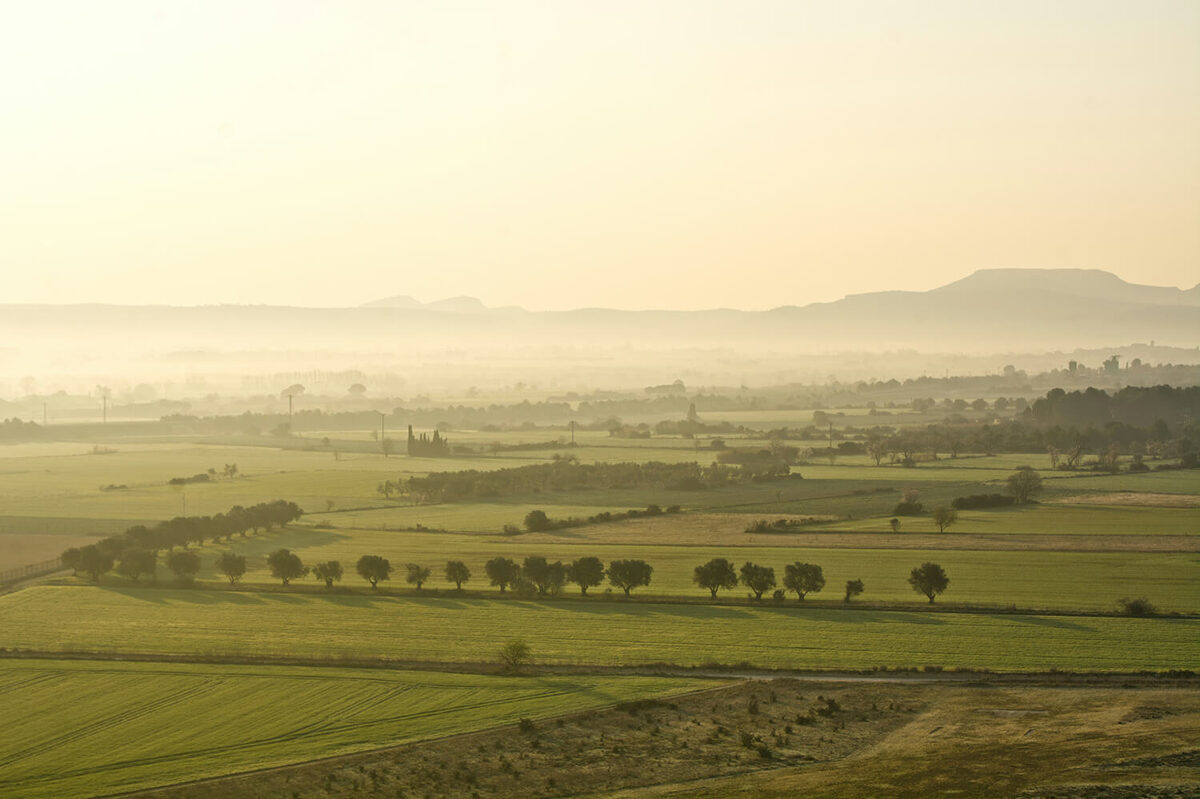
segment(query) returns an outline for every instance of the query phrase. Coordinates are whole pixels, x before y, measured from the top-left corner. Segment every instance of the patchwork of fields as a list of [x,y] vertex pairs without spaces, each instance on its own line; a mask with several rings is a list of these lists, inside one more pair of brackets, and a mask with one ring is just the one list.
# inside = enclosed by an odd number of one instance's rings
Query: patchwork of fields
[[[251,666],[0,659],[0,689],[15,723],[0,738],[0,797],[83,797],[322,757],[692,689],[702,681],[643,677],[493,677],[339,667],[339,661],[400,661],[419,665],[496,663],[500,647],[517,638],[528,642],[537,663],[596,667],[719,663],[806,670],[939,667],[1018,671],[1159,671],[1195,668],[1200,659],[1200,526],[1193,503],[1200,494],[1200,473],[1179,471],[1110,475],[1047,471],[1040,505],[962,512],[946,533],[938,533],[927,510],[967,494],[1002,492],[1011,470],[1044,456],[970,455],[901,468],[854,456],[799,465],[793,478],[703,490],[620,488],[537,493],[417,506],[376,491],[381,483],[437,471],[503,468],[547,461],[562,448],[490,449],[554,438],[545,432],[457,433],[454,440],[481,448],[478,456],[434,459],[372,454],[367,432],[287,439],[121,440],[0,447],[0,570],[143,523],[278,499],[296,501],[307,513],[297,525],[196,547],[203,565],[196,588],[176,588],[160,561],[157,586],[139,585],[110,572],[96,586],[68,576],[0,596],[0,648],[50,654],[76,652],[251,660],[260,657],[328,662],[323,666]],[[484,576],[488,558],[642,558],[654,567],[652,582],[628,601],[600,586],[582,601],[572,585],[560,601],[501,598]],[[750,603],[740,586],[713,605],[692,581],[693,567],[715,556],[773,566],[782,582],[784,564],[800,561],[822,565],[827,587],[804,601]],[[670,438],[624,440],[582,430],[572,454],[584,462],[713,461],[707,442]],[[285,592],[269,574],[265,557],[285,546],[309,564],[336,558],[347,570],[342,586],[328,594],[309,577]],[[649,506],[682,505],[680,514],[514,535],[499,534],[535,508],[558,520]],[[906,581],[911,568],[930,559],[943,565],[952,580],[939,605],[988,607],[992,612],[931,612]],[[352,566],[363,553],[387,556],[397,571],[373,594]],[[217,588],[216,557],[229,549],[248,557],[244,588]],[[1145,597],[1170,618],[1128,618],[1109,615],[1120,597]],[[463,559],[473,573],[464,593],[449,591],[440,571],[448,559]],[[894,506],[909,491],[916,491],[927,512],[890,526]],[[404,583],[404,563],[430,566],[434,576],[419,595]],[[745,532],[757,519],[816,519],[781,532]],[[745,413],[763,426],[806,423],[811,412],[781,412],[770,418]],[[858,578],[866,592],[843,608],[842,585]],[[213,469],[211,480],[180,487],[167,482]],[[765,446],[765,440],[746,437],[738,446]],[[222,476],[223,465],[235,463],[238,476]]]

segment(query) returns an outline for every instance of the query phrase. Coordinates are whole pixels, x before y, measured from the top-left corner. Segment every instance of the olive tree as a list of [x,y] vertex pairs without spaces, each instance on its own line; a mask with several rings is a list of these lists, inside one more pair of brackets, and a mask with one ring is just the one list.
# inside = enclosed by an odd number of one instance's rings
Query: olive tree
[[287,587],[292,579],[298,579],[304,577],[310,570],[304,566],[300,557],[286,548],[281,548],[271,553],[267,558],[267,562],[273,577],[280,579],[283,585]]
[[418,564],[412,563],[406,564],[407,574],[406,581],[410,584],[414,584],[417,590],[421,590],[423,583],[427,581],[431,574],[431,570]]
[[121,554],[121,558],[116,570],[120,574],[138,582],[142,574],[154,574],[157,561],[155,553],[146,549],[135,548],[126,550]]
[[725,558],[714,558],[706,563],[696,566],[693,575],[693,580],[697,585],[710,591],[712,599],[716,599],[719,589],[731,589],[736,587],[738,579],[734,564]]
[[740,569],[740,582],[752,591],[756,600],[760,600],[763,593],[768,590],[774,588],[776,584],[774,568],[759,565],[747,561]]
[[463,583],[468,581],[470,577],[470,570],[463,561],[452,560],[447,562],[445,568],[445,577],[447,581],[455,583],[457,590],[461,591]]
[[610,583],[614,586],[622,589],[628,598],[633,588],[650,584],[653,568],[643,560],[635,559],[628,560],[615,560],[610,563],[607,571]]
[[586,596],[588,588],[601,585],[605,575],[605,569],[601,559],[592,556],[588,556],[577,559],[567,566],[566,574],[568,580],[580,586],[581,594]]
[[938,563],[928,562],[912,569],[908,581],[914,591],[925,595],[932,604],[937,596],[946,590],[950,581],[945,571]]
[[232,552],[224,552],[217,558],[216,565],[217,569],[226,576],[230,584],[234,585],[243,577],[246,571],[246,557]]
[[201,565],[199,556],[196,552],[188,550],[181,550],[168,553],[167,558],[167,566],[175,575],[177,581],[181,584],[187,584],[191,582],[199,571]]
[[492,585],[499,586],[501,593],[504,593],[508,585],[512,584],[520,575],[520,566],[513,560],[502,557],[494,557],[485,564],[485,571]]
[[313,574],[316,579],[324,581],[326,589],[332,589],[334,582],[342,580],[343,574],[343,568],[339,561],[334,560],[318,563],[312,570]]
[[796,562],[786,566],[783,584],[786,589],[796,592],[799,600],[803,600],[808,593],[813,593],[821,591],[826,583],[822,568],[815,564]]
[[372,590],[376,590],[378,582],[388,580],[392,569],[390,563],[387,559],[377,555],[364,555],[356,562],[356,572],[364,579],[370,583]]

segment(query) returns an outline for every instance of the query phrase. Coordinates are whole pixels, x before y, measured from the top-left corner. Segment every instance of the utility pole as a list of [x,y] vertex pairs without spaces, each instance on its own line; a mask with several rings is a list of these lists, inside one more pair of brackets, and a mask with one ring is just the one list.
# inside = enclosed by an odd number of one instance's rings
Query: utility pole
[[43,404],[43,427],[46,427],[48,423],[47,420],[47,407],[48,403],[44,401]]
[[575,421],[571,420],[569,424],[570,428],[571,441],[571,445],[574,446],[575,444]]
[[381,448],[386,458],[388,454],[387,451],[385,426],[386,414],[380,411],[381,420],[380,427],[380,438]]
[[102,393],[102,423],[106,423],[107,419],[107,403],[108,397],[106,393]]
[[289,407],[289,429],[292,423],[293,409],[293,395],[289,393],[288,395]]

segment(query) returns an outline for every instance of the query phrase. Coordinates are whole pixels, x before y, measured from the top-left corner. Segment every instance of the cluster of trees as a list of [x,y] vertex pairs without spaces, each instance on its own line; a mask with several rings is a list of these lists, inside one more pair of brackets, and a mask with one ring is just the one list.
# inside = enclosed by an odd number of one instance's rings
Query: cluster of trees
[[982,509],[1011,506],[1016,502],[1016,498],[1010,495],[995,493],[989,494],[980,494],[957,497],[950,503],[955,510]]
[[1195,425],[1200,418],[1200,386],[1173,387],[1166,384],[1152,387],[1128,386],[1112,393],[1094,388],[1069,392],[1056,388],[1048,392],[1045,397],[1035,401],[1029,409],[1028,416],[1041,425],[1095,425],[1104,426],[1114,422],[1132,427],[1151,428],[1161,424],[1158,432],[1176,426]]
[[[694,568],[693,580],[697,585],[710,591],[714,600],[720,590],[736,588],[739,584],[747,588],[756,600],[761,600],[763,594],[774,589],[772,597],[781,602],[789,592],[795,593],[798,601],[803,601],[808,594],[820,592],[827,584],[822,567],[816,564],[797,562],[785,565],[781,588],[777,588],[775,568],[747,561],[737,570],[734,563],[724,558],[715,558]],[[916,591],[928,597],[930,603],[949,586],[949,579],[941,566],[928,561],[910,572],[909,585]],[[866,589],[861,578],[845,582],[843,601],[847,603]]]
[[49,437],[45,428],[32,421],[25,421],[15,417],[3,419],[0,423],[0,441],[7,443],[20,443],[44,440]]
[[734,467],[719,465],[701,466],[696,463],[606,463],[582,464],[571,458],[563,458],[553,462],[487,471],[473,470],[442,472],[400,479],[393,483],[393,489],[419,502],[434,503],[552,491],[567,491],[587,489],[703,489],[742,482],[750,477],[749,473]]
[[953,416],[941,423],[898,430],[880,427],[858,433],[863,451],[879,465],[885,461],[914,467],[921,459],[937,459],[942,453],[955,457],[961,452],[1050,452],[1052,468],[1085,468],[1084,455],[1097,455],[1097,460],[1086,467],[1116,472],[1120,455],[1134,456],[1133,471],[1144,470],[1142,458],[1179,458],[1186,469],[1200,465],[1200,387],[1175,388],[1168,386],[1142,387],[1129,386],[1111,394],[1095,388],[1070,393],[1055,388],[1016,418],[1003,422],[975,423]]
[[442,437],[439,431],[435,430],[431,436],[425,433],[415,436],[412,425],[409,425],[407,435],[407,454],[411,456],[424,457],[447,457],[451,455],[451,448],[448,440]]
[[780,532],[801,527],[808,524],[812,524],[816,520],[807,518],[797,519],[784,519],[783,518],[772,521],[761,519],[748,525],[744,530],[745,533],[763,533]]
[[[485,575],[503,593],[510,589],[521,595],[556,596],[569,582],[578,585],[585,597],[589,588],[602,585],[606,577],[612,586],[622,589],[627,597],[637,587],[649,584],[654,569],[643,560],[613,560],[607,566],[597,557],[583,557],[569,563],[551,562],[540,556],[529,556],[520,564],[508,558],[496,557],[485,563]],[[345,575],[340,561],[327,561],[308,567],[291,550],[281,549],[268,555],[267,564],[273,576],[287,586],[291,581],[311,574],[330,588]],[[356,562],[355,571],[375,589],[381,582],[390,580],[395,569],[388,559],[378,555],[364,555]],[[462,560],[448,560],[443,571],[445,579],[459,590],[473,577],[470,568]],[[234,584],[245,572],[245,558],[227,553],[218,558],[217,567]],[[405,581],[419,590],[431,579],[432,569],[421,564],[407,563],[404,567]]]
[[[144,574],[153,574],[159,551],[168,550],[167,566],[173,570],[171,557],[182,557],[182,553],[170,552],[176,547],[187,548],[191,543],[202,544],[206,538],[216,542],[223,538],[230,540],[236,534],[244,535],[264,529],[269,530],[276,525],[285,526],[303,515],[303,511],[293,502],[278,500],[248,507],[234,506],[225,513],[212,516],[195,516],[177,517],[152,526],[136,525],[117,535],[107,537],[94,544],[65,550],[60,557],[64,566],[86,574],[96,581],[104,574],[116,568],[119,573],[136,581]],[[181,568],[188,563],[188,558],[179,561]],[[199,570],[198,564],[192,574]]]
[[[733,562],[723,558],[714,558],[706,563],[696,566],[693,573],[693,581],[702,588],[709,590],[713,599],[717,598],[719,590],[736,588],[739,583],[749,589],[756,600],[761,600],[762,595],[776,586],[775,568],[757,564],[747,561],[736,571]],[[821,591],[826,583],[822,568],[814,564],[798,562],[786,565],[782,588],[774,592],[775,599],[783,599],[787,591],[795,591],[798,600],[803,600],[807,594]],[[852,596],[862,592],[863,586],[862,581],[847,581],[845,601],[849,602]]]
[[[579,517],[569,517],[562,519],[554,519],[549,517],[544,510],[536,509],[527,513],[523,520],[524,528],[530,532],[541,532],[553,530],[639,518],[660,516],[666,514],[677,514],[682,512],[682,506],[672,505],[665,509],[656,504],[650,504],[644,509],[633,509],[623,512],[604,511],[585,518]],[[514,534],[521,531],[514,525],[505,525],[504,532]]]
[[560,561],[550,562],[542,556],[525,557],[522,565],[503,557],[494,557],[485,564],[485,572],[491,584],[498,587],[503,594],[508,588],[521,595],[534,595],[553,596],[559,594],[566,584],[571,583],[579,586],[582,595],[586,596],[588,589],[603,584],[606,577],[611,585],[622,590],[629,597],[633,589],[650,584],[654,568],[642,560],[634,559],[612,560],[607,566],[598,558],[590,556],[580,558],[565,564]]
[[[981,494],[958,497],[951,501],[950,505],[940,505],[934,508],[931,516],[941,532],[958,520],[957,510],[978,509],[1009,506],[1031,502],[1033,495],[1043,490],[1043,480],[1040,474],[1028,466],[1021,466],[1006,479],[1008,494]],[[910,489],[905,492],[903,500],[894,507],[893,512],[896,516],[907,516],[920,515],[924,507],[919,500],[919,493],[914,489]],[[891,523],[893,531],[898,533],[900,525],[898,518],[892,518]]]

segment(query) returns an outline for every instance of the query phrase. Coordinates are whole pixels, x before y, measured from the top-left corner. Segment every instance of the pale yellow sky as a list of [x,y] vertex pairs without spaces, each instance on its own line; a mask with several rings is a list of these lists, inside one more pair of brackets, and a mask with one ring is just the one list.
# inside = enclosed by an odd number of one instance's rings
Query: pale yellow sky
[[633,308],[772,307],[889,288],[927,289],[985,267],[1079,267],[1111,270],[1130,281],[1189,287],[1200,280],[1200,1],[698,2],[210,2],[8,2],[0,9],[0,302],[264,303],[351,305],[397,293],[429,300],[461,294],[538,309],[602,306]]

